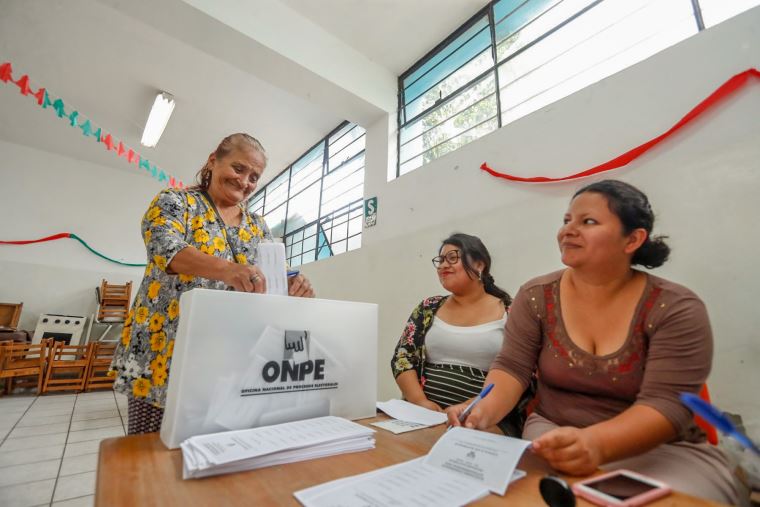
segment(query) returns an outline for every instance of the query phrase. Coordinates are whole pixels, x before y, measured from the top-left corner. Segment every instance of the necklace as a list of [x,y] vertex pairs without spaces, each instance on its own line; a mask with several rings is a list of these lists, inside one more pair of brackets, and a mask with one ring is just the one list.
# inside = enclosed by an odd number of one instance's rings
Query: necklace
[[[205,199],[212,209],[216,218],[220,221],[221,227],[222,235],[226,245],[232,253],[234,262],[239,263],[238,255],[232,244],[228,239],[227,234],[227,226],[221,214],[218,210],[213,200],[206,190],[203,190],[202,193]],[[241,219],[241,228],[243,225],[243,217],[251,229],[252,227],[250,216],[240,207],[243,216]]]

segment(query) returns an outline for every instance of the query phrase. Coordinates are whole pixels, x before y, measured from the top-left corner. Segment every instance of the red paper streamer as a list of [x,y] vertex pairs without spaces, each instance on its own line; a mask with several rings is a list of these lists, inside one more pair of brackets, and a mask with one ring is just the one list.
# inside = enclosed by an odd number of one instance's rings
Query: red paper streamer
[[43,238],[32,240],[26,240],[6,241],[0,240],[0,244],[17,245],[24,245],[43,242],[51,241],[66,238],[70,238],[70,233],[60,233]]
[[554,178],[541,176],[533,177],[522,177],[495,171],[485,162],[481,165],[481,169],[496,177],[518,182],[538,183],[555,182],[577,179],[619,168],[628,164],[648,151],[725,98],[734,93],[749,83],[750,78],[760,79],[760,71],[754,68],[749,69],[730,78],[705,99],[690,111],[677,123],[664,133],[644,143],[613,159],[581,172],[564,177]]
[[23,75],[16,83],[20,90],[20,93],[25,96],[29,95],[31,92],[29,85],[29,75]]
[[73,233],[59,233],[49,236],[33,240],[16,240],[8,241],[0,240],[0,244],[13,245],[24,245],[52,241],[66,238],[76,240],[92,253],[101,258],[110,262],[125,266],[136,267],[143,267],[147,265],[144,263],[131,263],[111,258],[94,249],[86,242],[75,234]]

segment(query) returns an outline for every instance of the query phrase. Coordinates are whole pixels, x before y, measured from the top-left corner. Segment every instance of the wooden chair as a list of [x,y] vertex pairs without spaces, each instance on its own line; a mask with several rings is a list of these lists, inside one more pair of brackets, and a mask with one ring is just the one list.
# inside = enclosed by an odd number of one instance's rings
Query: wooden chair
[[23,303],[0,303],[0,327],[15,329],[17,328],[23,306]]
[[93,348],[92,344],[86,345],[68,345],[63,342],[54,342],[49,357],[42,392],[68,390],[83,391]]
[[110,284],[103,278],[99,292],[99,305],[97,319],[100,322],[125,322],[128,313],[131,294],[131,281],[124,285]]
[[96,342],[92,344],[93,346],[90,362],[84,388],[85,391],[101,388],[111,388],[114,382],[114,377],[108,375],[113,357],[116,347],[116,343]]
[[40,344],[14,343],[7,344],[0,348],[0,379],[5,379],[5,394],[11,394],[14,382],[20,377],[36,377],[36,381],[27,381],[17,384],[17,386],[37,386],[37,395],[41,393],[43,384],[48,346],[48,340],[43,340]]
[[132,281],[123,285],[111,284],[103,279],[100,287],[95,289],[98,306],[97,313],[93,315],[87,334],[87,340],[89,343],[93,323],[108,325],[105,330],[96,341],[103,341],[106,336],[115,324],[120,324],[125,322],[128,315],[131,296]]
[[[708,442],[714,445],[718,445],[718,436],[717,431],[714,427],[699,416],[695,414],[694,418],[697,425],[705,432]],[[710,403],[711,401],[708,389],[706,384],[703,384],[699,393],[700,398]]]

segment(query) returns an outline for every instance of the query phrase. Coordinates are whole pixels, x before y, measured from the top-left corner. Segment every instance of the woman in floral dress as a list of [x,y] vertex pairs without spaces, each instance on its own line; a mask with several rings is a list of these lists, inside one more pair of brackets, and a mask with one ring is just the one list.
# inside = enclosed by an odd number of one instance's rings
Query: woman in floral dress
[[[258,243],[272,238],[264,219],[247,211],[245,202],[253,193],[266,164],[265,150],[256,139],[246,134],[237,133],[226,137],[209,157],[207,162],[198,174],[198,185],[185,190],[169,189],[160,192],[152,201],[142,220],[142,232],[147,252],[147,265],[143,279],[126,322],[111,367],[115,376],[114,390],[128,395],[129,434],[159,431],[162,420],[175,337],[179,319],[179,298],[185,292],[195,288],[223,289],[262,293],[266,291],[266,280],[255,264]],[[289,279],[289,295],[313,298],[314,293],[308,280],[301,275]]]

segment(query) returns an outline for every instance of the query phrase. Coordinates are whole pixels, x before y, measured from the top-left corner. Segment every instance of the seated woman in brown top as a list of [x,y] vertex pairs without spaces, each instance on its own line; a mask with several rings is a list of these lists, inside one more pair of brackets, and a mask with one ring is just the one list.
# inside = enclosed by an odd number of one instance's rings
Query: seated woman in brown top
[[[705,306],[692,290],[631,267],[638,264],[651,268],[664,264],[670,252],[662,237],[650,237],[655,218],[646,196],[635,187],[619,181],[607,180],[587,185],[574,195],[557,236],[562,262],[569,268],[534,279],[522,286],[511,307],[504,344],[484,383],[495,383],[492,393],[474,408],[464,423],[466,427],[486,428],[495,424],[516,405],[534,370],[538,368],[538,404],[526,423],[523,437],[533,441],[533,451],[547,460],[554,469],[572,475],[587,475],[600,468],[607,470],[626,468],[663,480],[676,490],[729,503],[737,502],[736,488],[722,452],[705,441],[704,434],[695,426],[692,413],[678,401],[680,392],[697,393],[708,377],[712,358],[712,334]],[[454,426],[465,404],[449,408],[449,422]]]

